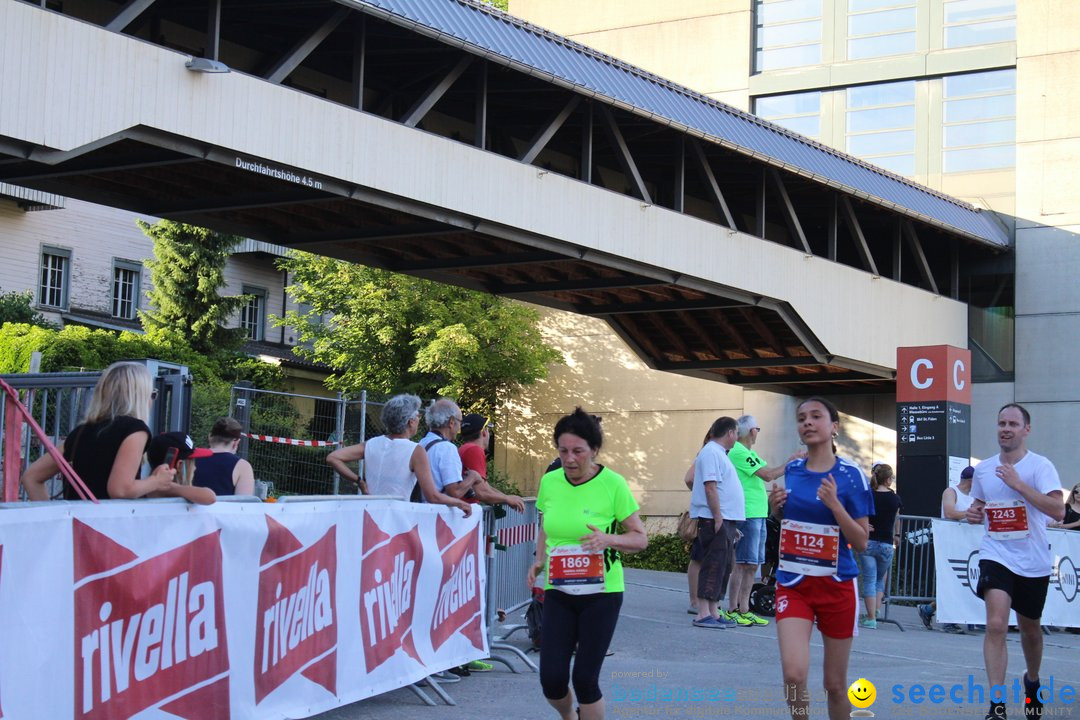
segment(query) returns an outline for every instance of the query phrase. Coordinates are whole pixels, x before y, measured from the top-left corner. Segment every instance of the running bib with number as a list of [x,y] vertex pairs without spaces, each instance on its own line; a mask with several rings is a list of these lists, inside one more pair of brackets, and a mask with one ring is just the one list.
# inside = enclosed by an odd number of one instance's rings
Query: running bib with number
[[806,523],[785,519],[781,525],[779,560],[779,570],[796,574],[818,576],[831,576],[837,573],[839,546],[839,526],[833,525]]
[[579,545],[556,546],[550,553],[548,560],[548,581],[553,588],[569,594],[579,595],[601,593],[605,591],[604,570],[604,557],[602,552],[592,553],[586,551]]
[[988,522],[988,533],[992,538],[1002,540],[1011,540],[1027,537],[1029,533],[1026,503],[1021,500],[1011,500],[988,502],[985,506],[985,511]]

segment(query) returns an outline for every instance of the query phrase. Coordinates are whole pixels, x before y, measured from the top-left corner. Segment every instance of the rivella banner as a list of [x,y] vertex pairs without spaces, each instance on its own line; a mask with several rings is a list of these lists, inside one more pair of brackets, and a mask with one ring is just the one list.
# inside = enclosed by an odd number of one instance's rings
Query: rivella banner
[[[934,519],[932,523],[936,580],[937,620],[942,623],[980,624],[985,622],[985,605],[975,593],[979,575],[979,547],[985,532],[984,525],[972,525],[965,522]],[[1080,626],[1080,602],[1077,598],[1077,566],[1080,562],[1080,531],[1049,529],[1048,533],[1053,561],[1046,601],[1041,621],[1043,625],[1070,627]],[[1015,614],[1010,612],[1010,624],[1015,624]]]
[[236,720],[305,717],[415,682],[426,675],[488,655],[483,603],[485,580],[479,511],[465,519],[457,509],[380,499],[346,498],[264,504],[223,502],[205,508],[169,501],[110,501],[8,505],[0,514],[0,611],[4,620],[4,642],[0,649],[0,716],[96,719],[125,717]]

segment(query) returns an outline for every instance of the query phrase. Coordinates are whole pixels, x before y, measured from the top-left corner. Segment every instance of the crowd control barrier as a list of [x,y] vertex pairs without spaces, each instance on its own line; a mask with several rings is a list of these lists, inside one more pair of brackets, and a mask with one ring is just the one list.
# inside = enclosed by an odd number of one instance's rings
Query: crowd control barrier
[[487,598],[486,602],[489,642],[493,652],[491,659],[506,665],[513,673],[518,670],[506,657],[506,653],[513,655],[535,672],[539,669],[519,648],[505,641],[515,632],[525,628],[524,624],[499,624],[503,620],[530,603],[532,597],[526,581],[528,570],[535,558],[538,516],[535,498],[526,498],[524,514],[502,506],[484,506],[484,517],[488,570]]
[[129,718],[145,711],[188,719],[243,720],[305,717],[416,682],[435,672],[488,656],[484,601],[485,579],[480,512],[465,519],[457,509],[377,498],[291,499],[280,503],[224,502],[199,507],[177,500],[17,503],[0,505],[0,611],[5,619],[4,642],[0,648],[0,718]]

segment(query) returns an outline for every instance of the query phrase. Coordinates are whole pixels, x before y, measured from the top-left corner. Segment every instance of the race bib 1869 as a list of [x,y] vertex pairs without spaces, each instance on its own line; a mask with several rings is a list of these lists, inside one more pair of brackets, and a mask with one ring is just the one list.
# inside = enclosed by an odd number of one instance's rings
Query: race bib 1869
[[1029,531],[1026,505],[1021,499],[987,502],[985,508],[988,525],[988,533],[993,539],[1005,540],[1020,539],[1028,536]]
[[605,592],[603,553],[592,553],[585,551],[579,544],[555,547],[549,555],[548,568],[548,580],[553,588],[569,594],[581,595]]
[[798,574],[818,576],[830,576],[836,574],[837,570],[839,543],[839,527],[835,525],[805,523],[784,519],[781,526],[779,570]]

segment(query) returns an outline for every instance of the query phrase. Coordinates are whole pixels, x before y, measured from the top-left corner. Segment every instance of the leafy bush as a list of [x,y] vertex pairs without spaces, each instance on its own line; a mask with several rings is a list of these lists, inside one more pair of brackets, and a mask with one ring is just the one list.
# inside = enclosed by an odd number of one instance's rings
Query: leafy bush
[[53,324],[49,322],[38,312],[32,307],[33,297],[31,291],[20,292],[15,291],[0,293],[0,326],[9,323],[27,324],[44,328],[55,328]]
[[499,470],[494,467],[494,464],[489,458],[487,470],[487,479],[489,484],[494,488],[505,494],[512,495],[524,496],[523,492],[510,477],[508,474]]
[[623,554],[622,559],[625,567],[682,573],[686,571],[689,560],[689,544],[685,542],[676,534],[665,534],[661,535],[650,535],[648,547],[642,552],[630,554]]

